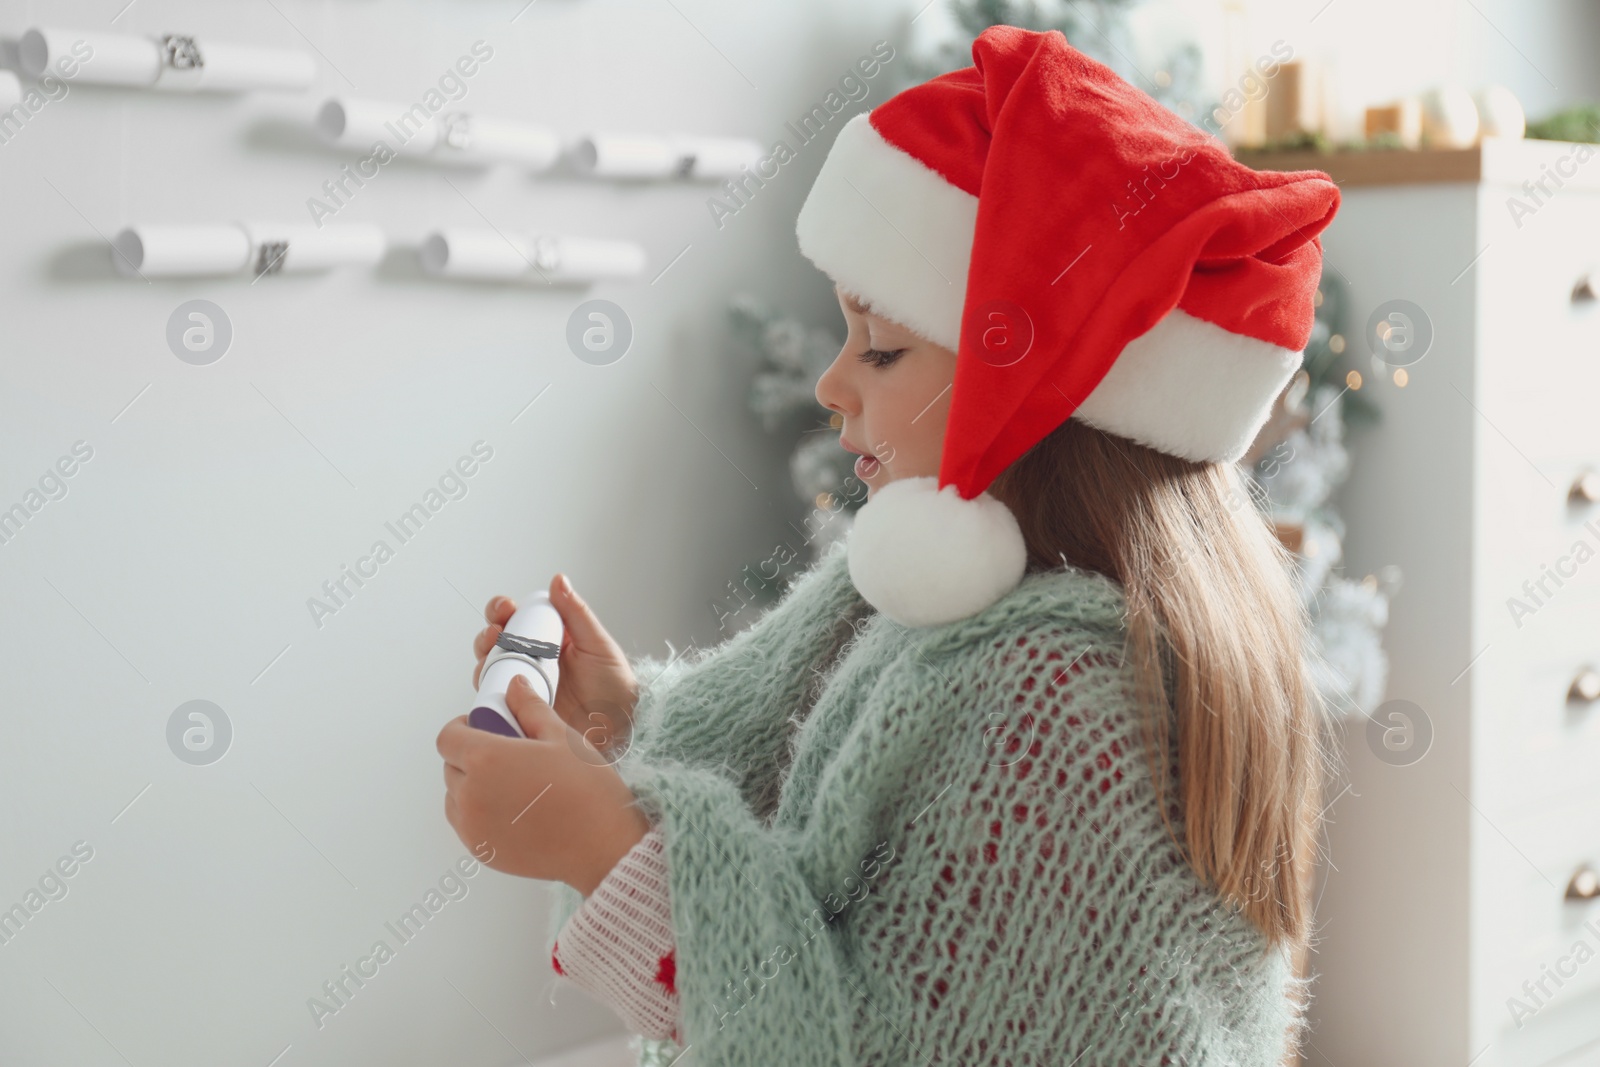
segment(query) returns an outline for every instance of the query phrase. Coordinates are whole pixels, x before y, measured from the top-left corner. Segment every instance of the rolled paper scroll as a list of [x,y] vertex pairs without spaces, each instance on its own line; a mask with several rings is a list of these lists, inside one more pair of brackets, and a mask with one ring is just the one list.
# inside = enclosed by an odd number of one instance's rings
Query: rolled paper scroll
[[540,589],[520,601],[522,605],[506,623],[499,638],[484,660],[474,708],[469,712],[468,721],[472,727],[512,737],[525,736],[505,699],[514,677],[521,675],[527,682],[532,692],[547,703],[552,702],[559,682],[559,654],[564,634],[564,624],[546,589]]
[[758,142],[749,139],[731,138],[683,137],[674,140],[674,149],[678,156],[680,167],[688,177],[708,179],[726,179],[738,177],[744,168],[755,166],[762,156],[762,147]]
[[420,254],[423,268],[427,273],[441,276],[488,280],[513,280],[532,270],[532,253],[527,241],[515,234],[502,234],[490,228],[461,227],[448,229],[430,234],[423,243]]
[[160,73],[161,55],[159,46],[149,38],[126,35],[76,31],[55,27],[36,27],[25,31],[18,42],[18,58],[24,72],[35,78],[40,77],[59,60],[71,57],[82,62],[73,80],[97,84],[148,88],[154,85]]
[[143,225],[125,228],[112,239],[114,264],[124,275],[144,277],[229,274],[244,271],[249,257],[250,249],[247,235],[236,225]]
[[537,237],[534,241],[536,276],[552,282],[582,281],[631,278],[640,274],[645,266],[645,254],[642,247],[631,241],[608,239],[563,236],[559,237]]
[[380,140],[397,153],[440,161],[474,164],[514,163],[535,170],[546,170],[560,155],[560,140],[551,130],[534,125],[461,112],[445,112],[435,115],[422,105],[346,98],[331,98],[322,105],[314,121],[319,132],[328,143],[355,150],[368,151]]
[[84,31],[55,27],[37,27],[27,30],[18,41],[19,59],[24,71],[37,79],[60,58],[74,55],[74,45],[86,46],[90,56],[83,60],[74,79],[85,83],[181,91],[302,90],[314,81],[316,67],[309,54],[298,50],[205,41],[187,35],[169,34],[152,37]]
[[374,224],[354,223],[331,223],[320,227],[310,224],[252,223],[239,223],[250,244],[249,267],[251,274],[314,272],[341,266],[373,266],[382,258],[386,247],[386,239],[381,229]]
[[571,159],[579,170],[599,177],[620,178],[728,178],[738,176],[742,168],[753,164],[762,156],[759,142],[742,138],[677,137],[625,134],[592,134],[581,138],[574,146]]
[[536,171],[546,170],[560,157],[561,140],[549,129],[524,123],[460,112],[446,112],[437,118],[440,135],[436,155],[481,163],[514,163]]
[[599,177],[618,178],[656,178],[673,176],[678,158],[667,138],[621,134],[592,134],[578,141],[572,154],[573,161],[579,170]]
[[387,243],[381,230],[373,225],[356,223],[328,224],[320,228],[307,224],[238,223],[215,225],[141,225],[123,229],[112,239],[114,261],[120,273],[145,277],[205,275],[296,273],[323,270],[338,266],[370,266],[381,258]]
[[429,235],[422,246],[421,259],[424,271],[440,276],[480,280],[502,280],[521,279],[559,283],[576,283],[634,277],[645,269],[645,251],[634,242],[613,239],[509,233],[478,227],[447,228]]
[[[156,88],[185,88],[222,92],[256,90],[300,90],[309,87],[315,79],[316,69],[310,54],[296,50],[217,42],[206,42],[197,46],[199,65],[182,68],[166,63]],[[192,39],[183,37],[182,41],[193,44]]]
[[331,144],[360,151],[370,151],[375,143],[381,141],[394,152],[409,156],[425,156],[433,151],[439,140],[439,125],[423,106],[371,100],[331,98],[322,105],[315,119],[316,130]]

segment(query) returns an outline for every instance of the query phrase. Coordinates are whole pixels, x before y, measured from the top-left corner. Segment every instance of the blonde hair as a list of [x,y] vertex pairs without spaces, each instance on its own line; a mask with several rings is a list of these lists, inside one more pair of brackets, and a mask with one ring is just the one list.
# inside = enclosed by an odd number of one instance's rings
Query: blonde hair
[[[1274,947],[1287,945],[1297,971],[1303,970],[1311,925],[1311,890],[1323,787],[1334,771],[1319,700],[1309,679],[1304,641],[1308,622],[1291,576],[1292,558],[1254,505],[1235,465],[1188,461],[1109,434],[1070,418],[999,476],[989,490],[1016,514],[1028,547],[1030,571],[1070,563],[1120,582],[1128,605],[1127,651],[1136,670],[1154,782],[1167,830],[1199,877],[1242,911]],[[1169,817],[1165,786],[1174,768],[1154,762],[1170,753],[1168,719],[1157,708],[1174,710],[1178,736],[1176,769],[1185,833],[1181,842]]]

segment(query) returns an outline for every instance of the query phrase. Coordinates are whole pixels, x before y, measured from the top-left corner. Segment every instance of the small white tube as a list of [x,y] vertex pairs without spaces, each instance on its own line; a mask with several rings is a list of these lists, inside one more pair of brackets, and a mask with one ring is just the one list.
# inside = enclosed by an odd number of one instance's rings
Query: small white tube
[[372,266],[382,258],[386,245],[385,235],[377,225],[362,223],[330,223],[319,228],[310,224],[285,224],[252,222],[238,224],[249,240],[249,269],[252,274],[275,273],[300,273],[325,270],[341,266]]
[[564,236],[536,238],[534,242],[536,271],[535,275],[552,282],[589,281],[636,277],[645,268],[645,252],[636,242],[622,240]]
[[762,148],[758,141],[738,138],[685,137],[676,139],[673,143],[680,173],[692,178],[725,179],[738,177],[742,169],[754,166],[762,157]]
[[559,137],[548,129],[524,123],[458,112],[446,112],[437,117],[441,135],[438,147],[439,155],[480,163],[514,163],[536,171],[548,169],[559,157],[561,146]]
[[160,276],[207,275],[238,273],[244,269],[249,258],[250,246],[246,233],[236,225],[144,225],[122,229],[113,239],[113,259],[117,269],[125,275],[151,277]]
[[423,269],[432,275],[489,281],[519,279],[557,283],[585,282],[635,277],[644,270],[646,259],[643,248],[632,241],[599,238],[503,233],[487,227],[458,227],[437,231],[426,238],[420,253]]
[[86,46],[91,53],[81,64],[75,79],[86,83],[184,91],[302,90],[314,81],[316,67],[309,54],[299,50],[215,42],[179,35],[156,37],[78,31],[56,27],[37,27],[27,30],[19,41],[19,59],[25,71],[37,78],[61,58],[75,55],[74,46]]
[[743,167],[752,166],[762,157],[760,143],[751,139],[695,136],[669,137],[623,134],[592,134],[578,140],[573,146],[572,160],[580,171],[600,177],[619,178],[674,178],[717,179],[737,177]]
[[297,91],[309,87],[315,79],[316,69],[310,54],[297,50],[211,42],[196,42],[203,62],[192,84],[184,84],[186,71],[164,66],[156,84],[157,88],[180,88],[223,92],[257,90]]
[[315,120],[316,127],[325,140],[338,146],[366,152],[371,150],[375,142],[382,141],[395,153],[410,156],[423,156],[432,152],[439,142],[438,121],[419,105],[411,106],[394,102],[344,98],[330,98],[321,106]]
[[21,98],[20,82],[15,73],[7,70],[0,71],[0,110],[8,110],[17,104]]
[[[139,36],[76,31],[58,27],[34,27],[24,32],[18,43],[19,59],[24,71],[35,79],[54,68],[59,59],[70,57],[82,61],[74,80],[86,83],[147,88],[154,85],[162,69],[160,49],[154,40]],[[80,59],[83,50],[92,51],[88,59]],[[75,45],[79,46],[79,54],[73,51]]]
[[477,728],[517,738],[525,737],[505,699],[513,678],[521,674],[528,679],[535,694],[552,706],[559,683],[559,653],[564,631],[560,615],[551,602],[547,591],[542,590],[527,597],[505,625],[503,634],[531,642],[538,651],[551,654],[533,656],[538,666],[518,657],[495,658],[500,652],[499,648],[491,649],[481,676],[474,706],[468,716],[469,724]]
[[454,227],[432,233],[425,240],[421,250],[421,262],[425,272],[439,276],[489,280],[510,280],[531,272],[532,252],[526,241],[516,234],[502,234],[488,227]]
[[623,134],[592,134],[581,139],[575,144],[572,154],[573,162],[580,171],[600,177],[615,178],[656,178],[673,176],[678,157],[669,141],[662,137]]

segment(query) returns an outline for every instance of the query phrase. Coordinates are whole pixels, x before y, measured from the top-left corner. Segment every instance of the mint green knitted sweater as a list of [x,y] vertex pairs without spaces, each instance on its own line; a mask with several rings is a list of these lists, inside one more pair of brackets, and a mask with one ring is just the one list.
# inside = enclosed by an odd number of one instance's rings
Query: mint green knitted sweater
[[[754,625],[715,648],[673,662],[635,661],[642,688],[631,747],[616,767],[665,836],[683,1044],[698,1067],[859,1067],[863,1065],[1278,1065],[1301,1032],[1306,985],[1245,917],[1201,884],[1160,821],[1123,653],[1124,600],[1116,582],[1073,567],[1029,574],[1017,589],[978,615],[943,626],[909,630],[868,607],[850,583],[843,545],[835,545]],[[545,951],[582,897],[557,882]],[[681,1051],[671,1042],[646,1041],[641,1064],[667,1064]],[[1182,833],[1176,788],[1168,788],[1169,812]]]

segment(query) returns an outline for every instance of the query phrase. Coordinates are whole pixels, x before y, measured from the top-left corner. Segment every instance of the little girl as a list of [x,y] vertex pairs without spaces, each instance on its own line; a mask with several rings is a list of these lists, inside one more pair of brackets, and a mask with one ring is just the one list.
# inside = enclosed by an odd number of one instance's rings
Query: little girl
[[[869,491],[845,542],[824,553],[754,625],[709,652],[632,664],[562,576],[550,588],[567,627],[553,708],[519,685],[509,697],[528,740],[473,731],[459,718],[440,731],[450,824],[490,867],[558,883],[549,947],[554,970],[611,1004],[662,1063],[692,1047],[699,1065],[1268,1065],[1292,1062],[1302,1036],[1317,811],[1328,762],[1302,652],[1305,623],[1283,550],[1241,488],[1238,461],[1302,360],[1336,187],[1318,172],[1258,173],[1053,33],[998,26],[973,43],[973,65],[910,88],[843,125],[797,220],[801,250],[834,280],[849,336],[815,387]],[[496,597],[475,647],[480,667],[515,605]]]

